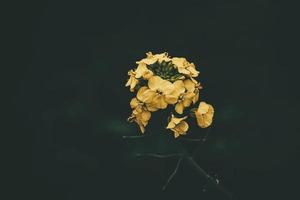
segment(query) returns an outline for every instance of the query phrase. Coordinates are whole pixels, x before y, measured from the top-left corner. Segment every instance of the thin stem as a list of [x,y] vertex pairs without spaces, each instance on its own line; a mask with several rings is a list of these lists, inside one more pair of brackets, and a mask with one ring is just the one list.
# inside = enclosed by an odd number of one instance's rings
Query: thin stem
[[203,143],[205,141],[206,141],[208,136],[211,131],[212,127],[212,125],[211,125],[206,132],[205,136],[202,138]]
[[122,136],[124,140],[125,139],[136,139],[148,137],[145,135],[139,135],[137,136]]
[[163,154],[147,153],[143,154],[139,153],[134,155],[138,157],[144,157],[142,156],[148,157],[163,158],[178,157],[182,157],[183,154],[167,154],[163,155]]
[[182,155],[178,160],[176,166],[176,167],[173,172],[169,177],[167,181],[163,187],[162,190],[164,191],[166,189],[170,182],[176,174],[179,168],[180,164],[184,157]]
[[204,176],[209,182],[210,183],[214,185],[214,186],[228,197],[228,199],[233,199],[233,196],[226,190],[220,185],[219,186],[219,181],[218,181],[211,176],[198,165],[192,157],[186,156],[185,157],[186,161],[202,176]]
[[[200,140],[204,142],[205,142],[211,130],[211,125],[207,130],[204,137]],[[195,157],[198,151],[201,147],[199,144],[195,149],[193,153],[192,152],[192,157]]]

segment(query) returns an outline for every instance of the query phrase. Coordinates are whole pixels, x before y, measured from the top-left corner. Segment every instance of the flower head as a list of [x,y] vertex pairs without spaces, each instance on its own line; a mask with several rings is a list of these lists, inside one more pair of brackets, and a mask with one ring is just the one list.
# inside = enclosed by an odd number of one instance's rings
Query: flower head
[[[132,109],[132,115],[127,119],[131,122],[136,122],[139,126],[142,133],[144,133],[147,125],[151,117],[151,113],[163,109],[170,108],[174,109],[179,114],[183,114],[184,110],[199,101],[199,91],[202,87],[194,78],[198,76],[199,74],[194,64],[189,62],[185,58],[175,57],[171,58],[167,53],[153,54],[149,52],[146,53],[146,57],[136,62],[137,66],[136,69],[128,71],[129,78],[126,85],[130,87],[131,92],[137,91],[136,96],[130,102],[130,106]],[[211,124],[213,115],[213,109],[211,105],[201,102],[195,114],[199,126],[205,128]],[[186,134],[189,125],[184,120],[188,117],[176,118],[173,114],[167,127],[167,128],[173,131],[175,137]]]
[[180,136],[181,135],[185,135],[189,127],[188,123],[184,121],[187,117],[187,116],[181,118],[177,118],[173,115],[172,114],[169,124],[168,122],[168,126],[165,128],[172,130],[174,134],[175,139],[176,138]]

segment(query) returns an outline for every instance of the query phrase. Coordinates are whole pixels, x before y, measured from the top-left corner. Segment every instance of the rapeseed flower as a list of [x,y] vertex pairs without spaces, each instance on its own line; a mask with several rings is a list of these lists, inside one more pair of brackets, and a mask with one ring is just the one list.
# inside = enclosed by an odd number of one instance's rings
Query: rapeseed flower
[[[199,82],[195,79],[199,74],[194,63],[188,62],[185,58],[177,57],[171,58],[166,52],[158,54],[153,54],[149,52],[146,53],[146,57],[136,62],[138,68],[128,71],[129,78],[126,84],[127,87],[129,87],[131,92],[137,91],[136,96],[130,102],[130,106],[132,109],[132,113],[128,120],[128,121],[137,123],[142,133],[144,133],[147,125],[151,117],[151,113],[162,109],[173,108],[175,112],[181,115],[186,111],[184,110],[199,101],[199,92],[202,87]],[[208,127],[212,122],[214,110],[212,106],[203,102],[201,102],[197,110],[193,111],[195,115],[198,125],[203,128]],[[189,127],[186,121],[187,117],[176,117],[172,114],[167,126],[167,128],[174,132],[175,139],[181,135],[185,135]]]

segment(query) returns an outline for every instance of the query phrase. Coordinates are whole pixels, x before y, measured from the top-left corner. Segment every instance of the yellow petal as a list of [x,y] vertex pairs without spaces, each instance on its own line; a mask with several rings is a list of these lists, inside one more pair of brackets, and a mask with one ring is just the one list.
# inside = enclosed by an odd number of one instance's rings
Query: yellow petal
[[157,59],[157,60],[160,64],[162,61],[168,62],[172,60],[169,58],[167,53],[165,52],[166,53],[156,54],[152,56]]
[[155,91],[159,89],[161,84],[162,84],[163,80],[163,79],[158,76],[152,76],[148,81],[148,85],[151,90]]
[[204,102],[200,102],[199,106],[197,110],[197,113],[202,114],[203,114],[207,113],[209,109],[209,105]]
[[182,121],[188,117],[186,116],[181,118],[177,118],[173,116],[172,115],[171,121],[172,121],[176,124],[178,124]]
[[136,73],[135,77],[137,78],[141,78],[146,71],[148,71],[148,69],[145,63],[140,63],[135,71],[135,75]]
[[158,95],[154,97],[152,102],[154,106],[160,109],[165,109],[167,106],[168,105],[166,101],[165,100],[164,96],[162,95]]
[[194,105],[198,100],[199,98],[199,91],[197,91],[192,99]]
[[151,103],[147,104],[146,103],[146,107],[148,111],[154,112],[158,110],[158,108],[157,108]]
[[192,101],[191,99],[186,98],[182,100],[184,101],[182,101],[183,103],[184,108],[185,107],[189,107],[191,105]]
[[176,103],[178,99],[178,97],[173,95],[165,95],[164,98],[165,96],[165,100],[167,103],[172,105]]
[[182,102],[178,102],[180,103],[177,103],[175,107],[175,111],[179,114],[182,114],[184,109],[184,106]]
[[175,127],[176,125],[174,122],[170,121],[167,126],[166,128],[169,129],[171,129]]
[[158,94],[155,92],[149,89],[147,89],[142,95],[143,102],[148,103],[154,102],[153,101],[153,100]]
[[139,102],[137,98],[133,98],[130,102],[131,109],[132,107],[133,109],[137,107],[139,104]]
[[179,97],[182,93],[184,93],[185,89],[184,82],[182,80],[178,80],[173,83],[174,89],[172,93],[172,95]]
[[195,85],[196,85],[191,79],[188,79],[184,80],[184,87],[185,87],[187,91],[192,92],[195,90]]
[[144,121],[149,121],[151,117],[151,112],[147,111],[143,111],[145,112],[142,112],[141,116],[141,120]]
[[180,134],[176,131],[174,131],[174,137],[176,138],[180,136]]
[[[213,118],[214,112],[214,108],[209,104],[203,104],[203,101],[202,103],[201,101],[202,105],[204,105],[205,105],[205,108],[205,109],[200,109],[200,112],[199,109],[195,112],[196,120],[197,118],[197,123],[201,128],[205,128],[211,125]],[[206,106],[208,106],[208,110],[207,108],[206,110]],[[201,106],[203,107],[204,107],[204,106]]]
[[146,71],[143,75],[143,77],[145,80],[149,80],[153,75],[153,72],[150,70]]
[[157,58],[153,57],[149,57],[145,58],[135,63],[139,64],[143,63],[149,65],[154,64],[157,60]]
[[187,68],[188,72],[189,70],[192,77],[197,77],[199,73],[199,71],[198,71],[193,67],[191,66]]
[[145,131],[145,128],[142,124],[138,123],[139,126],[142,133],[146,132]]
[[176,129],[180,131],[181,135],[182,134],[186,133],[189,127],[188,123],[184,121],[180,122],[176,127]]
[[143,97],[144,92],[148,89],[146,86],[144,86],[140,88],[137,93],[137,98],[139,101],[144,102],[144,95]]
[[162,80],[160,83],[159,87],[158,89],[165,94],[171,94],[174,90],[175,89],[173,84],[170,82],[166,80]]
[[186,59],[184,58],[173,57],[172,59],[172,63],[176,66],[174,67],[181,68],[185,68],[184,64],[186,61]]
[[182,74],[189,75],[190,73],[191,72],[184,68],[178,68],[178,72]]

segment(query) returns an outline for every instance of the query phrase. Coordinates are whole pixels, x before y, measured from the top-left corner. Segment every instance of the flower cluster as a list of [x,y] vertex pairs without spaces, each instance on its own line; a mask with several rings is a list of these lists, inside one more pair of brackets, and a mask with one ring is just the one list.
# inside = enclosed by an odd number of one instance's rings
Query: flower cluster
[[[147,125],[151,117],[151,113],[162,109],[166,109],[169,105],[174,106],[175,112],[180,115],[183,115],[185,109],[197,103],[199,99],[199,92],[202,87],[199,82],[195,79],[199,74],[194,64],[189,62],[184,58],[175,57],[171,58],[167,53],[155,54],[148,52],[146,58],[136,62],[137,68],[128,72],[129,78],[126,84],[130,89],[131,92],[137,91],[136,96],[131,100],[130,105],[133,110],[131,116],[127,119],[131,122],[136,122],[139,126],[142,133],[144,133]],[[211,125],[213,117],[214,111],[213,107],[211,105],[201,101],[197,109],[193,109],[192,112],[197,119],[197,123],[201,128],[205,128]],[[187,116],[181,117],[175,117],[173,113],[166,128],[172,130],[176,138],[181,135],[185,135],[189,127],[188,123],[186,122]]]

